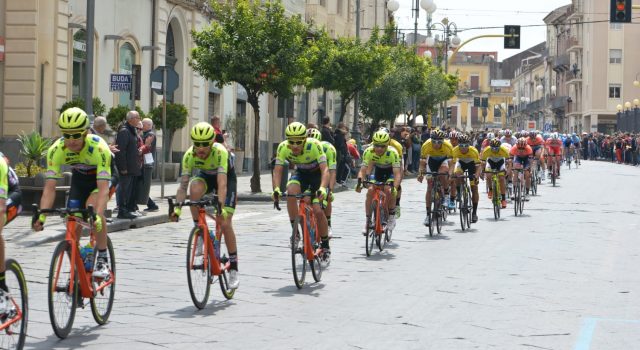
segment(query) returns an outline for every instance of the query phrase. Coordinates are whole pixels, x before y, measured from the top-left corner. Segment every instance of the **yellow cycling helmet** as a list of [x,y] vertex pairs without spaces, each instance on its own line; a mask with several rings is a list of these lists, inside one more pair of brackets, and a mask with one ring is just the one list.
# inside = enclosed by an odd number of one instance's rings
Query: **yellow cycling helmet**
[[390,142],[390,136],[388,132],[381,130],[377,130],[374,134],[372,138],[372,142],[379,145],[381,144],[388,145]]
[[298,122],[293,122],[286,127],[285,134],[287,139],[297,139],[306,138],[307,133],[307,129],[306,128],[302,123]]
[[192,141],[200,142],[207,141],[212,141],[215,136],[215,131],[213,127],[209,123],[205,122],[200,122],[192,127],[191,132],[191,137]]
[[310,128],[308,129],[307,130],[307,137],[313,138],[319,140],[317,141],[322,141],[322,135],[320,131],[318,129],[314,128]]
[[69,130],[85,130],[89,128],[89,119],[85,111],[77,107],[71,107],[62,112],[59,117],[58,121],[58,125],[62,131]]

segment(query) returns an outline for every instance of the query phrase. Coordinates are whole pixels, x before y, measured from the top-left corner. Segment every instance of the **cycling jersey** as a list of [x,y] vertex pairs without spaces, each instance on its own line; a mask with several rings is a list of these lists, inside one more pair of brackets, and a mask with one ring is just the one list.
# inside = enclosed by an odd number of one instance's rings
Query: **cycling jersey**
[[307,138],[301,153],[298,155],[294,155],[292,151],[288,146],[288,141],[286,140],[279,144],[276,157],[275,164],[283,166],[290,163],[295,164],[298,171],[305,173],[309,173],[317,171],[320,169],[319,165],[323,163],[327,164],[327,158],[322,148],[320,141],[312,138]]
[[47,170],[45,174],[47,179],[58,179],[63,177],[61,170],[61,165],[71,165],[72,171],[85,175],[95,175],[96,180],[111,180],[111,162],[112,156],[108,145],[103,139],[96,135],[91,134],[87,134],[84,140],[84,147],[78,152],[74,152],[65,147],[63,138],[58,139],[48,150],[47,159]]
[[229,153],[223,145],[219,143],[213,143],[211,146],[211,150],[207,158],[203,159],[197,157],[192,146],[186,152],[183,157],[182,164],[182,169],[181,176],[190,176],[194,168],[201,170],[202,173],[209,175],[217,175],[218,173],[227,174],[230,168],[229,161]]
[[503,136],[500,140],[501,143],[507,143],[511,145],[511,146],[515,146],[517,142],[517,139],[514,137],[513,136],[509,137]]
[[337,153],[335,148],[332,144],[327,141],[321,141],[322,148],[324,153],[325,153],[329,170],[336,170],[337,168]]
[[456,159],[459,163],[480,163],[479,153],[477,149],[473,146],[469,146],[468,151],[465,153],[462,152],[459,146],[456,146],[452,152],[452,158]]
[[491,147],[488,147],[484,149],[481,155],[481,159],[483,160],[487,160],[498,161],[502,159],[509,158],[509,151],[506,147],[502,146],[500,146],[498,150],[499,151],[493,151]]
[[523,158],[528,157],[533,155],[533,151],[531,147],[528,145],[524,148],[512,147],[510,151],[510,155],[516,157]]
[[5,200],[5,225],[12,221],[22,210],[21,203],[21,194],[17,175],[13,170],[6,162],[4,158],[0,156],[0,199]]
[[369,146],[364,152],[363,157],[363,161],[362,166],[367,167],[371,162],[376,166],[374,167],[385,169],[396,168],[400,168],[400,157],[396,150],[393,146],[388,146],[386,151],[380,156],[376,154],[374,150],[374,146]]
[[545,145],[550,151],[556,155],[560,155],[561,153],[562,141],[559,139],[553,139],[551,138],[545,141]]
[[527,137],[527,144],[533,148],[535,146],[539,146],[543,145],[544,141],[540,135],[537,135],[533,140],[531,137]]
[[421,150],[421,157],[424,158],[429,157],[444,158],[442,159],[448,158],[452,158],[452,154],[453,148],[449,141],[444,140],[439,150],[433,147],[432,141],[433,140],[429,139],[422,145]]

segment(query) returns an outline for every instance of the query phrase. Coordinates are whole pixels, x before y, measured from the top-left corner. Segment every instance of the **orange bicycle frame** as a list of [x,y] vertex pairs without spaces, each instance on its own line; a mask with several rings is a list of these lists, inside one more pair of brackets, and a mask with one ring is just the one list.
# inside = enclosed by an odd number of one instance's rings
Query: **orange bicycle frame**
[[[304,241],[304,251],[308,261],[313,261],[318,251],[314,251],[312,243],[310,242],[311,238],[308,226],[311,226],[315,231],[315,239],[316,243],[321,243],[320,233],[318,232],[318,228],[317,223],[313,209],[307,211],[307,204],[304,197],[299,199],[298,214],[301,219],[303,229]],[[306,225],[308,218],[310,225]]]
[[[203,243],[206,248],[203,252],[203,266],[209,265],[213,275],[217,276],[222,274],[223,270],[220,266],[220,262],[216,256],[215,252],[209,233],[209,229],[206,220],[207,213],[204,207],[198,207],[198,225],[203,233]],[[195,254],[198,240],[194,238],[193,245],[190,261],[190,269],[193,269],[195,258]],[[219,219],[215,217],[215,226],[216,236],[219,241],[221,241],[222,235],[222,228],[219,223]],[[230,262],[226,262],[224,269],[226,270],[230,267]]]

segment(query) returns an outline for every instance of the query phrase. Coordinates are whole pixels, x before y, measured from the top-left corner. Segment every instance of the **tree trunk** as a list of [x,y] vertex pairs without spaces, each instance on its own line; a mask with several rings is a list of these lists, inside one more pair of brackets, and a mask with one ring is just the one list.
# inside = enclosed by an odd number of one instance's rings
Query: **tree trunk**
[[176,130],[172,130],[168,129],[167,132],[166,138],[163,137],[163,141],[164,145],[163,144],[164,161],[168,163],[172,162],[172,158],[171,153],[172,149],[172,141]]
[[[342,122],[344,121],[344,117],[346,113],[346,108],[347,106],[352,100],[355,95],[355,93],[351,94],[351,97],[346,97],[341,95],[341,113],[339,121]],[[357,111],[355,111],[353,112],[357,114]]]
[[248,99],[249,104],[251,105],[254,111],[254,125],[253,160],[253,173],[250,181],[251,193],[257,193],[261,192],[260,173],[260,158],[259,151],[260,129],[260,116],[259,109],[258,96],[253,94],[249,94]]

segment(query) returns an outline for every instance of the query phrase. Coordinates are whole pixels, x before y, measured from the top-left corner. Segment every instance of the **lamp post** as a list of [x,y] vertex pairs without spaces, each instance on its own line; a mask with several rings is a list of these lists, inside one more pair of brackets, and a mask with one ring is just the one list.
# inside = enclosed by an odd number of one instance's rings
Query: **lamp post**
[[617,115],[617,123],[616,125],[618,130],[616,131],[621,131],[623,127],[622,122],[622,116],[623,106],[620,104],[618,104],[616,108],[617,110],[616,117]]

